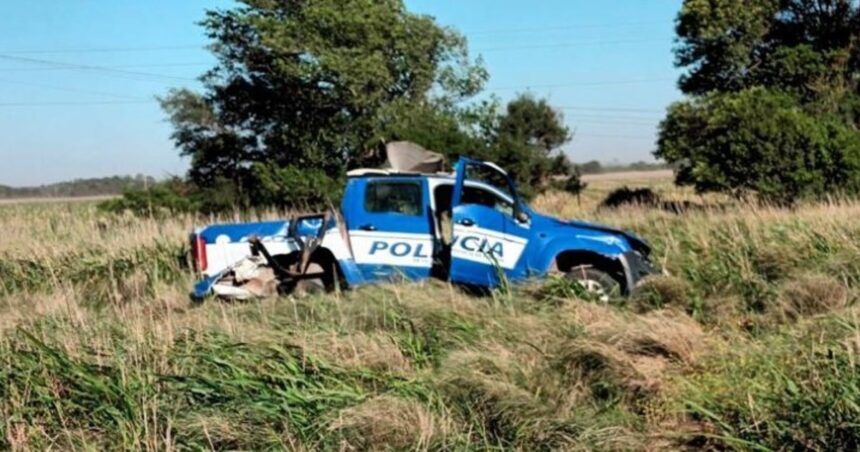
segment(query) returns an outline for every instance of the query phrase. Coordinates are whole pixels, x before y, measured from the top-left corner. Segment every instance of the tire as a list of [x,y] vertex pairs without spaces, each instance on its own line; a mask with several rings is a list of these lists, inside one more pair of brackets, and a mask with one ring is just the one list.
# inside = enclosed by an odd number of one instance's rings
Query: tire
[[[329,293],[333,292],[338,289],[337,271],[332,263],[325,259],[318,259],[312,258],[308,265],[308,273],[323,273],[322,277],[295,281],[282,282],[278,289],[278,293],[283,296],[290,295],[305,295]],[[294,264],[298,258],[298,254],[285,256],[279,263],[282,267],[287,267]]]
[[586,292],[592,299],[603,303],[607,303],[612,299],[621,296],[622,292],[622,286],[620,282],[609,273],[598,269],[589,265],[581,265],[572,268],[566,273],[566,277],[573,281],[578,282]]

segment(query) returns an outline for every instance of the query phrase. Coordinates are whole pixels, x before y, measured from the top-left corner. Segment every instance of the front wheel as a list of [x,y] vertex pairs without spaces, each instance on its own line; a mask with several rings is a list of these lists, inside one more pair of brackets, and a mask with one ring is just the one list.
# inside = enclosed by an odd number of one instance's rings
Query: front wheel
[[595,300],[603,303],[607,303],[613,298],[619,297],[622,293],[622,287],[620,282],[610,274],[606,272],[589,265],[581,265],[572,268],[566,273],[566,277],[573,281],[578,283],[588,296]]

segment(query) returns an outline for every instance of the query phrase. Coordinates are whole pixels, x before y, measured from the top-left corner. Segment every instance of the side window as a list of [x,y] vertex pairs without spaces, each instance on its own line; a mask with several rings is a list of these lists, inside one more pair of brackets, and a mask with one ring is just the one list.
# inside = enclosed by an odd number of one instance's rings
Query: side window
[[509,202],[489,191],[476,187],[465,186],[463,190],[461,203],[466,204],[477,204],[492,208],[507,215],[513,215],[513,207],[510,202]]
[[422,188],[420,181],[393,181],[380,180],[368,182],[366,189],[364,204],[366,211],[372,213],[390,213],[414,216],[419,216],[423,214]]

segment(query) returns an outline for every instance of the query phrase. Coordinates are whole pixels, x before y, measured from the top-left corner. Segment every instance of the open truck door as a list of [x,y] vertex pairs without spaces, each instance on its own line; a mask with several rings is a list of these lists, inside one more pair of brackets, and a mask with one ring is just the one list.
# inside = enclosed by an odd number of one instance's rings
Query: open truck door
[[485,286],[497,286],[503,277],[510,279],[518,279],[528,273],[524,263],[523,255],[530,238],[530,221],[527,215],[521,211],[515,185],[510,177],[499,167],[490,163],[461,158],[456,166],[456,180],[452,196],[452,210],[453,232],[449,278],[456,283]]

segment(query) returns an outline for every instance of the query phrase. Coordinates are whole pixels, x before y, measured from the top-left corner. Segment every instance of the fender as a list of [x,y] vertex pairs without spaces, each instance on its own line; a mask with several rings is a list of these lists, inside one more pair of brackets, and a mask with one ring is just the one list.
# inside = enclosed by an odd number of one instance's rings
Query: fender
[[637,279],[631,270],[627,255],[633,251],[624,240],[609,236],[578,235],[571,237],[561,237],[548,241],[539,254],[534,266],[546,275],[553,267],[559,255],[567,251],[590,252],[597,254],[609,259],[618,261],[623,269],[627,288],[633,287]]

